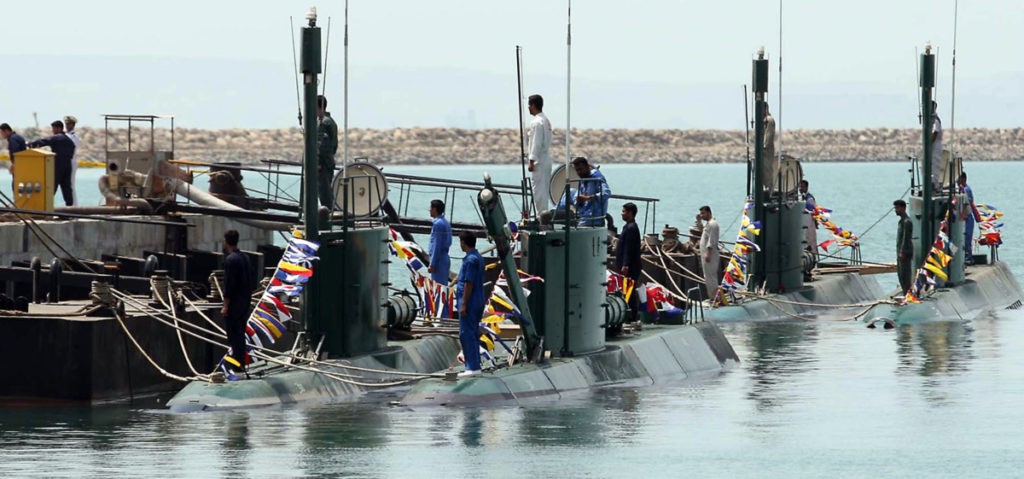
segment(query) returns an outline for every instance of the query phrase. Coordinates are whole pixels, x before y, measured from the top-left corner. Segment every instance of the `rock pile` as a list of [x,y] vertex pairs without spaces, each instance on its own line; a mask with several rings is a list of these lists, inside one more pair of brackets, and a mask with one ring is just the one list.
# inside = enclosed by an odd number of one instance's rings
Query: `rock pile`
[[[519,157],[518,130],[510,129],[397,128],[393,129],[351,129],[349,139],[350,157],[367,158],[382,164],[408,164],[515,163]],[[658,129],[660,130],[586,129],[573,131],[573,152],[603,163],[717,163],[745,161],[747,150],[744,131]],[[788,130],[782,133],[782,151],[805,161],[892,161],[918,154],[922,134],[916,129],[875,128],[852,130]],[[299,161],[302,150],[302,132],[299,128],[210,130],[179,128],[174,131],[174,147],[177,158],[201,161],[255,163],[265,159]],[[1024,128],[1009,129],[963,129],[955,131],[955,139],[964,158],[973,161],[1024,160]],[[82,127],[77,131],[84,141],[78,154],[80,159],[100,161],[104,158],[104,137],[102,129]],[[149,149],[149,129],[132,129],[131,139],[133,148]],[[128,130],[115,130],[108,142],[110,149],[126,149],[128,142]],[[170,130],[157,129],[153,139],[157,150],[169,149],[171,144]],[[557,159],[564,154],[565,130],[555,130],[552,152]],[[29,128],[19,132],[30,141],[43,136],[43,131]]]

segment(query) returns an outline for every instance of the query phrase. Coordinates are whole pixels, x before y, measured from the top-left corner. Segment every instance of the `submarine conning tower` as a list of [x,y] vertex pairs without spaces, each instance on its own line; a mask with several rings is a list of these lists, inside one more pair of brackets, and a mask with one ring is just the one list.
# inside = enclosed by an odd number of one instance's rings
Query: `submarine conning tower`
[[[947,237],[956,247],[948,268],[948,280],[944,281],[944,285],[955,285],[963,283],[965,279],[964,235],[963,206],[967,200],[966,195],[958,192],[956,181],[961,170],[960,164],[951,153],[948,159],[943,155],[935,156],[933,148],[932,128],[937,113],[933,107],[936,69],[934,53],[930,44],[926,44],[924,52],[920,56],[919,86],[921,95],[922,161],[915,164],[920,168],[915,172],[921,180],[920,185],[912,182],[907,211],[913,225],[914,265],[924,264],[949,209]],[[933,172],[938,172],[938,178],[932,178]],[[957,207],[950,204],[955,200]],[[940,278],[934,280],[942,282]]]
[[[485,177],[485,186],[478,198],[488,235],[495,241],[510,288],[511,298],[526,318],[534,323],[523,328],[529,350],[539,347],[548,350],[554,357],[568,357],[600,351],[605,348],[607,295],[607,230],[603,227],[578,226],[570,220],[551,229],[540,229],[520,232],[523,252],[520,264],[526,273],[544,278],[544,282],[531,284],[529,298],[522,292],[514,259],[508,252],[508,228],[504,210],[496,191],[490,187],[490,177]],[[621,321],[625,314],[621,307],[616,308]]]
[[796,290],[803,286],[803,272],[805,268],[803,221],[804,202],[800,197],[798,191],[799,182],[802,178],[802,171],[798,161],[785,157],[781,160],[766,153],[766,127],[768,76],[768,63],[762,46],[752,64],[752,81],[755,104],[754,124],[755,136],[754,161],[748,171],[749,198],[753,201],[752,221],[760,221],[762,225],[761,234],[755,237],[760,250],[754,253],[751,260],[750,278],[747,283],[749,289],[759,289],[763,286],[767,292],[786,292]]
[[302,213],[306,239],[320,242],[316,272],[304,292],[302,312],[302,326],[309,350],[319,352],[321,358],[350,357],[381,350],[386,347],[386,289],[388,284],[389,234],[377,215],[387,190],[383,175],[364,166],[352,168],[346,163],[333,181],[334,201],[330,208],[319,206],[318,187],[317,143],[318,139],[317,102],[318,77],[321,72],[321,37],[314,8],[306,16],[308,24],[302,28],[301,67],[304,95],[304,163]]

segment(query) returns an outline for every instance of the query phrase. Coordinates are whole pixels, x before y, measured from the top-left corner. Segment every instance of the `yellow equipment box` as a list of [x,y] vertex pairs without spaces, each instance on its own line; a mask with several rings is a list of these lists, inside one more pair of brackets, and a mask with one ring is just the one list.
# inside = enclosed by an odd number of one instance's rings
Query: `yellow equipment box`
[[13,166],[14,171],[13,180],[15,208],[44,211],[53,211],[53,200],[55,191],[54,154],[50,151],[38,149],[27,149],[16,154]]

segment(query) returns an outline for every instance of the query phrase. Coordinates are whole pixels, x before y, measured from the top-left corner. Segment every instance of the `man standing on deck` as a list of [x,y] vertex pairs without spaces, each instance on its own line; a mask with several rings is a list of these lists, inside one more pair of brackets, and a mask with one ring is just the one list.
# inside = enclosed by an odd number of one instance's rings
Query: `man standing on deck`
[[451,245],[452,237],[451,227],[444,215],[445,211],[445,202],[435,199],[430,202],[429,214],[433,219],[428,250],[430,265],[428,269],[430,276],[436,283],[447,286],[450,280],[449,274],[450,270],[450,264],[449,249]]
[[931,135],[932,159],[931,170],[930,175],[933,187],[936,192],[942,190],[941,177],[941,171],[943,152],[943,137],[941,121],[937,112],[937,102],[932,101],[933,119],[933,123]]
[[572,165],[580,179],[575,200],[577,204],[577,212],[580,226],[596,227],[603,226],[611,191],[604,176],[599,170],[591,168],[588,161],[585,157],[577,157],[572,160]]
[[900,218],[898,225],[897,238],[897,271],[901,290],[904,294],[910,289],[912,282],[913,245],[912,241],[913,231],[913,224],[906,212],[906,202],[902,199],[893,201],[895,214]]
[[776,150],[775,146],[776,138],[776,123],[773,117],[769,112],[768,103],[764,101],[765,111],[764,125],[763,166],[763,187],[764,191],[772,192],[775,184],[779,161],[776,157]]
[[49,146],[55,155],[54,166],[54,179],[57,187],[59,187],[66,206],[74,205],[73,187],[71,181],[71,163],[75,153],[75,144],[64,132],[64,125],[60,120],[51,122],[52,136],[28,143],[28,148],[36,148],[42,146]]
[[481,369],[479,349],[479,325],[485,305],[483,278],[484,274],[484,260],[476,248],[476,238],[470,231],[463,231],[460,235],[460,246],[465,255],[458,277],[456,295],[459,313],[459,336],[465,362],[465,370],[457,376],[462,377],[476,376],[481,374]]
[[13,131],[9,124],[3,122],[0,126],[0,136],[8,142],[8,146],[10,165],[10,172],[12,176],[12,187],[13,185],[13,177],[15,170],[15,154],[26,149],[26,142],[22,136]]
[[806,249],[817,259],[817,242],[816,231],[818,227],[816,220],[814,218],[814,213],[816,206],[816,200],[813,194],[809,193],[809,182],[805,179],[800,181],[799,191],[805,203],[805,209],[807,212],[804,216],[804,221]]
[[550,208],[550,181],[552,161],[549,151],[553,136],[551,123],[543,112],[544,101],[541,95],[535,94],[528,98],[528,110],[533,117],[528,128],[527,133],[529,140],[529,170],[532,174],[532,195],[537,217]]
[[962,171],[958,179],[958,184],[962,194],[966,194],[967,199],[966,203],[963,207],[964,214],[963,215],[965,223],[964,230],[965,237],[964,239],[965,261],[967,265],[974,265],[973,254],[973,245],[974,227],[976,221],[980,222],[981,218],[974,201],[973,193],[971,189],[967,184],[967,173]]
[[633,280],[633,290],[629,299],[631,323],[637,321],[639,310],[639,288],[643,287],[640,280],[642,270],[641,257],[641,236],[635,220],[637,212],[637,207],[634,203],[630,202],[623,205],[621,215],[624,225],[617,244],[615,270],[624,277]]
[[334,177],[335,163],[334,157],[338,148],[338,126],[327,110],[327,100],[325,96],[319,95],[317,100],[318,133],[318,193],[320,204],[330,209],[334,208],[335,196],[331,189],[331,183]]
[[705,226],[702,233],[699,246],[701,252],[704,281],[706,286],[707,298],[713,303],[718,290],[718,283],[719,261],[720,257],[719,248],[719,226],[717,222],[714,218],[710,207],[706,205],[700,208],[700,218],[706,222]]
[[63,118],[66,129],[66,134],[70,140],[75,144],[75,153],[72,157],[71,162],[71,169],[70,180],[72,187],[73,204],[79,204],[77,198],[77,185],[76,181],[77,165],[77,153],[79,150],[80,138],[75,131],[77,120],[76,116],[67,115]]
[[225,281],[223,293],[223,304],[221,312],[225,322],[225,328],[231,350],[231,354],[225,358],[231,372],[244,372],[246,351],[245,329],[250,310],[254,281],[252,268],[247,256],[238,249],[239,233],[235,230],[229,230],[225,232],[223,245],[226,256],[224,263],[224,275]]

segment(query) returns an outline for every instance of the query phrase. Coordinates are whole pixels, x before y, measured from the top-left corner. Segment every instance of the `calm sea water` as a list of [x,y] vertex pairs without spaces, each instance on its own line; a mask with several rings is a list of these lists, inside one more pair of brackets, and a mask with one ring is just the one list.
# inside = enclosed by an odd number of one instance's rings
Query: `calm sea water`
[[[618,477],[650,476],[821,477],[1019,477],[1024,466],[1024,407],[1024,347],[1024,314],[1007,311],[965,322],[942,322],[884,331],[828,317],[816,321],[729,325],[724,329],[742,361],[737,368],[704,382],[671,382],[643,388],[599,390],[537,406],[422,410],[383,406],[392,395],[380,394],[352,403],[180,415],[165,413],[158,403],[112,408],[0,409],[0,471],[11,477],[144,476],[351,476],[364,477],[511,476]],[[609,165],[602,168],[615,192],[659,197],[657,224],[689,225],[698,207],[708,203],[719,217],[725,239],[734,234],[745,182],[743,165]],[[864,236],[863,258],[870,261],[892,261],[896,219],[886,210],[908,185],[905,163],[876,164],[811,164],[804,167],[819,204],[835,209],[832,219],[844,227],[860,233],[885,215],[881,223]],[[1024,163],[968,164],[976,199],[999,206],[1006,214],[1005,246],[1001,254],[1021,279],[1024,272],[1024,235],[1016,224],[1023,212],[1012,179],[1024,175]],[[515,183],[518,167],[388,167],[388,171],[477,180],[486,169],[500,182]],[[454,201],[454,220],[472,221],[472,197],[463,193]],[[419,213],[438,192],[416,188],[409,211]],[[79,183],[92,185],[98,172],[85,169]],[[888,287],[896,283],[892,277],[879,278]]]

